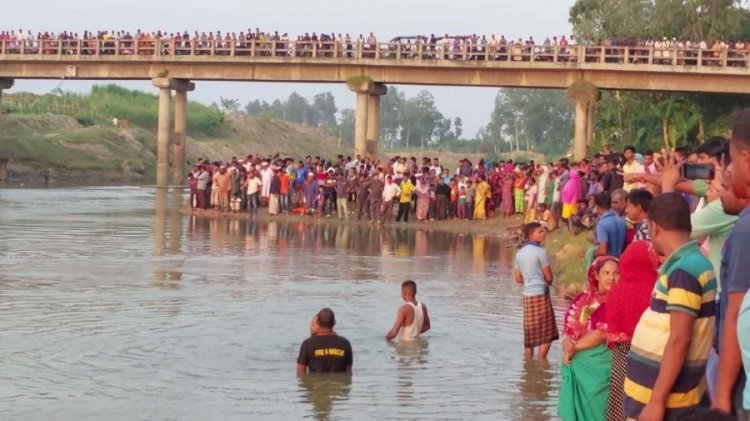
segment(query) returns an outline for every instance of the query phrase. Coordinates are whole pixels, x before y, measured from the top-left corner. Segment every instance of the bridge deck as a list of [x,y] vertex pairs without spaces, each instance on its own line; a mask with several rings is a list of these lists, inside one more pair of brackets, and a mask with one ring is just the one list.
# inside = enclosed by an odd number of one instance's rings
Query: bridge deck
[[209,43],[120,40],[103,42],[50,40],[31,43],[0,43],[0,77],[27,79],[150,79],[168,73],[169,77],[203,80],[341,83],[354,75],[365,74],[378,82],[400,84],[511,87],[565,88],[578,79],[586,79],[603,89],[622,89],[664,91],[750,93],[750,54],[744,50],[711,51],[691,48],[615,47],[508,46],[495,49],[446,48],[440,45],[408,44],[355,44],[292,42],[213,42]]

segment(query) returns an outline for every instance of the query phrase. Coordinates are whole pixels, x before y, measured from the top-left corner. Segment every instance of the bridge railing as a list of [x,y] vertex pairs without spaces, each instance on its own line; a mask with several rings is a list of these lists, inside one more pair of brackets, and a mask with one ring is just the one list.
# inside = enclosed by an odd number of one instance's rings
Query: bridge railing
[[17,41],[0,40],[0,58],[7,56],[145,56],[203,56],[256,58],[271,57],[290,57],[323,59],[330,58],[359,60],[363,59],[400,61],[407,60],[530,62],[563,63],[643,64],[654,65],[729,67],[750,67],[750,50],[742,49],[660,48],[640,46],[556,46],[510,44],[496,45],[456,44],[439,42],[435,44],[394,42],[388,43],[321,41],[229,40],[202,41],[198,40],[127,39],[53,40],[40,39]]

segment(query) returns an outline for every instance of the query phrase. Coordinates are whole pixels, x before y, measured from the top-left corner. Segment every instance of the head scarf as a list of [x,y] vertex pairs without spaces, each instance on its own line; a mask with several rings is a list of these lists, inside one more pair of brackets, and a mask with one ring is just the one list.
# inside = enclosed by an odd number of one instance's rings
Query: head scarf
[[599,283],[595,276],[607,262],[612,261],[618,263],[617,259],[611,256],[601,256],[595,260],[588,270],[588,290],[579,293],[572,301],[565,315],[564,322],[564,334],[576,340],[583,336],[591,330],[600,329],[606,330],[606,313],[605,308],[606,298],[599,293]]
[[648,241],[637,241],[630,244],[621,255],[620,268],[621,277],[619,283],[614,286],[608,295],[607,323],[608,327],[608,341],[610,345],[622,342],[629,342],[632,338],[634,330],[642,314],[649,306],[651,297],[658,274],[659,260],[658,256]]

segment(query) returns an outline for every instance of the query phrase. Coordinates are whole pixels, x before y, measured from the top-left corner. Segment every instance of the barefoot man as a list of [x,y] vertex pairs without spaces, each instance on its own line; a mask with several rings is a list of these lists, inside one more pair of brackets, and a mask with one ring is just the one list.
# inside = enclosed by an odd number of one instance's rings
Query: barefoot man
[[396,337],[401,329],[401,340],[412,340],[430,329],[430,321],[427,308],[424,304],[416,300],[417,287],[415,282],[411,280],[402,282],[401,293],[404,303],[398,309],[395,323],[392,329],[385,336],[387,340],[391,340]]
[[515,281],[523,285],[524,337],[525,357],[532,357],[534,348],[539,347],[538,357],[545,360],[552,341],[559,339],[554,310],[550,296],[549,288],[553,281],[553,274],[546,251],[541,247],[546,237],[546,231],[539,222],[532,222],[524,226],[524,233],[527,243],[516,253],[514,268]]

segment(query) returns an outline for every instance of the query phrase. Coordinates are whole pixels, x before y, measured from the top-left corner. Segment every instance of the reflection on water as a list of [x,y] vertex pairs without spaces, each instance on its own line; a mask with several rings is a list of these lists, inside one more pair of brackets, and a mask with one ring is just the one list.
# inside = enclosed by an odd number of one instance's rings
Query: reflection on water
[[316,420],[323,421],[330,420],[334,403],[348,400],[352,379],[352,374],[338,374],[322,375],[310,374],[299,377],[300,388],[305,391],[302,401],[306,403],[312,404],[313,413]]
[[[553,420],[558,378],[559,351],[554,346],[551,363],[523,362],[521,288],[511,279],[512,250],[505,249],[496,237],[485,235],[456,235],[432,230],[428,224],[417,229],[315,221],[293,222],[281,219],[263,222],[226,218],[210,219],[181,215],[177,209],[184,198],[178,193],[132,187],[56,189],[0,189],[0,370],[3,374],[0,401],[4,419],[274,419],[478,419]],[[307,336],[310,317],[323,306],[331,306],[337,313],[337,331],[353,343],[355,372],[350,380],[314,376],[298,379],[293,370],[300,342]],[[429,306],[433,329],[417,341],[393,344],[383,339],[401,302],[400,283],[409,277],[419,284],[419,298]],[[565,303],[555,300],[558,311]]]

